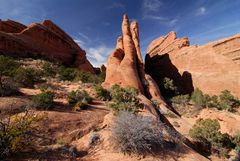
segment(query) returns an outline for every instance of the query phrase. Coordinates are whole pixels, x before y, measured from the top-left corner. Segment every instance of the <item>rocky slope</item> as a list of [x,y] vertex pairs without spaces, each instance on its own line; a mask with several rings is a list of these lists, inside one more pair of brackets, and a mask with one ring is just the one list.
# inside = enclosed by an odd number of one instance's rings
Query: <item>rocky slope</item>
[[181,89],[183,93],[188,93],[192,91],[196,87],[200,88],[204,93],[212,94],[218,94],[225,89],[229,90],[234,94],[240,98],[240,34],[227,38],[218,40],[202,46],[194,45],[190,46],[188,38],[177,38],[176,33],[171,31],[168,35],[160,37],[155,40],[148,46],[146,58],[146,72],[152,76],[156,81],[159,81],[159,78],[168,77],[173,79]]
[[17,22],[11,20],[3,21],[0,20],[0,53],[6,55],[17,57],[42,57],[47,59],[51,61],[55,61],[68,66],[73,66],[78,67],[83,70],[94,73],[94,71],[92,66],[87,59],[85,51],[80,48],[73,40],[73,39],[60,28],[50,20],[45,20],[41,23],[33,23],[28,26],[23,25]]

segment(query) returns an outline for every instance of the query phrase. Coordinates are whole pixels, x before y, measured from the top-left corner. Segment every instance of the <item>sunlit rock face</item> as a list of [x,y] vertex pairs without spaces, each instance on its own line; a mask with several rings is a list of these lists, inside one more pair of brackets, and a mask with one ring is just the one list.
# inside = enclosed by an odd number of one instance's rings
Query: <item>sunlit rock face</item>
[[41,23],[33,23],[28,26],[23,25],[17,22],[10,20],[5,21],[0,21],[0,53],[6,55],[17,57],[34,57],[45,58],[51,61],[55,61],[62,64],[69,66],[73,66],[78,67],[83,70],[90,72],[94,72],[93,67],[86,58],[86,52],[80,48],[73,40],[73,39],[60,28],[50,20],[45,20]]
[[183,93],[189,93],[195,88],[200,88],[203,92],[211,95],[218,94],[225,89],[229,90],[234,94],[240,98],[240,35],[235,35],[231,37],[218,40],[201,46],[193,45],[190,46],[188,38],[177,38],[176,33],[171,31],[168,35],[160,37],[152,41],[148,47],[145,61],[146,65],[145,64],[146,72],[149,74],[158,82],[162,77],[168,77],[174,80],[181,89]]
[[114,85],[117,84],[123,87],[133,87],[138,90],[141,94],[149,99],[153,99],[158,101],[161,109],[165,109],[169,108],[162,97],[159,89],[157,85],[150,75],[145,74],[144,65],[141,54],[140,49],[139,30],[138,23],[134,20],[130,25],[127,15],[124,15],[122,25],[122,35],[118,37],[115,50],[113,52],[109,57],[107,62],[106,77],[105,81],[102,85],[106,88],[109,88]]

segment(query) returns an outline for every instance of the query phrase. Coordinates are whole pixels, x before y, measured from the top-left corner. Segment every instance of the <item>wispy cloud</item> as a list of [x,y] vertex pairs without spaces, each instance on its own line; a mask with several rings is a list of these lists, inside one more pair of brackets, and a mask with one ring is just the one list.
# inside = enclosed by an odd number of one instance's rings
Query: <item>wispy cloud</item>
[[200,7],[199,9],[198,7],[196,14],[197,16],[202,15],[204,15],[206,12],[206,8],[204,7]]
[[121,9],[125,8],[125,5],[123,3],[117,2],[112,2],[114,3],[110,4],[111,5],[106,8],[111,9],[119,8]]
[[6,1],[4,0],[0,0],[0,12],[1,18],[6,19],[11,19],[16,20],[25,24],[30,24],[30,23],[39,21],[46,18],[48,12],[43,8],[35,1],[21,0],[22,1],[16,0],[10,0]]
[[160,0],[144,0],[142,4],[142,7],[145,12],[154,12],[158,11],[163,4]]

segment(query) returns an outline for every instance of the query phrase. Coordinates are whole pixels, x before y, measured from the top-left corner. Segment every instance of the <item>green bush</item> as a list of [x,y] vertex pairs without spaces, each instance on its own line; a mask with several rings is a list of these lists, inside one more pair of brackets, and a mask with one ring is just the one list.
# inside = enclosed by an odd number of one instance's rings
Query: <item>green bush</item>
[[225,90],[223,91],[222,91],[220,96],[218,97],[220,98],[219,105],[219,109],[223,110],[227,110],[231,112],[233,112],[235,108],[240,107],[240,100],[232,95],[230,91],[226,90]]
[[19,67],[16,71],[14,76],[14,80],[25,87],[33,87],[35,83],[40,83],[44,81],[41,77],[42,77],[42,71],[41,71],[37,69],[31,68],[27,68]]
[[104,71],[102,72],[98,75],[98,82],[100,83],[104,82],[106,76],[106,72]]
[[139,92],[135,89],[130,87],[124,88],[122,88],[118,85],[114,85],[113,87],[112,85],[111,92],[110,90],[111,94],[112,102],[109,103],[110,107],[116,112],[124,110],[134,113],[138,112],[139,110],[143,108],[143,105],[137,97],[138,93]]
[[72,68],[67,68],[62,66],[60,69],[59,74],[59,79],[64,81],[68,80],[69,81],[73,81],[75,79],[76,75],[76,69]]
[[85,90],[81,91],[78,90],[74,91],[73,91],[69,93],[67,99],[68,99],[68,103],[71,105],[75,105],[74,106],[73,110],[76,111],[80,110],[85,109],[87,108],[89,103],[91,103],[93,99],[92,98]]
[[203,93],[200,89],[196,88],[191,95],[191,99],[194,103],[196,105],[201,107],[205,107],[206,105],[206,99]]
[[97,75],[87,72],[81,71],[82,70],[77,70],[76,73],[75,79],[76,81],[80,81],[84,83],[99,83],[99,81]]
[[13,154],[22,150],[32,142],[30,139],[33,135],[29,135],[36,129],[36,123],[37,123],[43,119],[44,117],[40,115],[38,115],[32,112],[24,112],[26,113],[19,115],[21,114],[6,118],[0,117],[0,160],[4,160],[5,159],[9,156]]
[[[194,141],[199,143],[202,144],[206,151],[210,151],[214,149],[215,151],[219,151],[219,153],[223,156],[225,156],[227,151],[228,152],[231,149],[235,147],[235,145],[232,141],[232,140],[231,136],[225,133],[226,134],[222,134],[219,130],[220,130],[220,125],[218,121],[217,120],[205,119],[206,120],[201,119],[199,120],[198,120],[190,130],[189,133],[191,137],[192,137]],[[208,149],[206,148],[207,146],[208,148]]]
[[54,94],[51,92],[47,91],[43,91],[43,92],[34,96],[33,95],[32,101],[33,107],[37,108],[38,109],[42,109],[46,110],[50,108],[50,106],[51,108],[53,104]]
[[168,149],[165,145],[166,142],[170,142],[175,145],[178,140],[179,137],[174,132],[169,129],[163,124],[154,122],[153,118],[141,116],[130,113],[126,111],[121,111],[117,117],[117,118],[114,125],[111,130],[112,134],[111,138],[116,148],[120,149],[121,152],[129,154],[135,153],[139,155],[144,155],[148,153],[152,153],[157,152],[162,149]]
[[102,87],[100,84],[96,84],[98,85],[95,85],[95,90],[97,95],[100,99],[105,100],[103,101],[110,100],[111,99],[110,92]]
[[179,90],[174,81],[174,80],[171,79],[167,77],[165,77],[161,79],[158,83],[158,85],[162,94],[165,98],[170,98],[180,94]]
[[49,62],[45,62],[42,67],[43,74],[46,76],[50,77],[54,77],[58,72],[58,68],[53,64]]

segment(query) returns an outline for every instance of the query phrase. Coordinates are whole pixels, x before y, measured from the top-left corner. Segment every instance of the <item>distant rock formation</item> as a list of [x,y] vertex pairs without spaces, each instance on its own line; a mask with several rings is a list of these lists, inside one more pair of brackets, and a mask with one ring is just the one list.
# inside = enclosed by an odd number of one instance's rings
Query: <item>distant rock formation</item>
[[94,69],[87,59],[85,51],[80,48],[73,40],[73,39],[60,28],[51,21],[49,20],[45,20],[41,23],[33,23],[29,26],[26,26],[14,21],[10,20],[4,21],[0,20],[0,54],[8,55],[15,57],[42,57],[47,59],[51,61],[55,61],[64,65],[78,67],[83,70],[94,73]]
[[148,46],[147,53],[145,61],[146,65],[145,64],[146,72],[149,74],[157,81],[164,77],[168,77],[174,80],[178,85],[181,89],[183,93],[188,93],[193,90],[193,87],[198,87],[205,93],[212,95],[217,94],[226,89],[230,91],[237,96],[240,97],[240,34],[227,38],[218,40],[202,46],[198,46],[196,45],[190,46],[188,38],[177,38],[176,33],[171,31],[167,36],[160,37],[155,40]]
[[[157,85],[150,75],[145,74],[144,70],[144,66],[140,49],[139,34],[139,30],[137,22],[133,21],[130,26],[127,15],[124,15],[122,25],[122,36],[118,37],[115,49],[108,59],[106,73],[106,77],[104,82],[102,85],[106,88],[110,88],[112,85],[117,84],[123,87],[128,87],[128,86],[136,88],[142,95],[147,97],[149,99],[157,100],[160,104],[160,109],[165,111],[171,107],[168,107],[163,98]],[[143,100],[147,100],[144,97]]]

